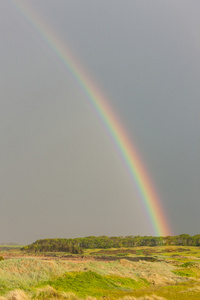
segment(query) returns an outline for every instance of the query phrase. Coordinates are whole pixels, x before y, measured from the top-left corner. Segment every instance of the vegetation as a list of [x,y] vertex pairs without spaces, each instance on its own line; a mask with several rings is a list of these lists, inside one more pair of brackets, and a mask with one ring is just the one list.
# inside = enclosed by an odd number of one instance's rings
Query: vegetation
[[20,249],[33,252],[68,252],[74,254],[79,254],[83,253],[83,249],[96,249],[98,248],[103,249],[127,247],[154,246],[166,246],[170,245],[191,246],[200,246],[200,235],[191,236],[187,234],[181,234],[183,235],[175,236],[160,237],[144,236],[145,237],[137,236],[115,237],[100,236],[100,237],[91,236],[82,238],[68,239],[46,239],[38,240],[32,244]]
[[79,254],[83,253],[82,247],[81,249],[78,244],[72,240],[71,242],[70,239],[44,239],[42,240],[38,240],[32,244],[21,248],[21,250],[24,250],[32,252],[68,252],[74,254]]
[[73,292],[80,297],[85,297],[89,295],[93,297],[106,297],[113,296],[118,298],[126,295],[131,293],[135,289],[141,288],[149,285],[147,281],[143,280],[137,281],[131,278],[122,277],[120,276],[112,275],[103,276],[92,271],[88,271],[86,272],[75,272],[67,273],[63,276],[55,280],[45,283],[53,287],[57,290],[61,290],[67,292]]
[[200,299],[200,247],[178,245],[142,246],[110,248],[92,248],[84,249],[84,254],[77,254],[69,255],[64,252],[44,252],[32,250],[32,252],[22,251],[13,247],[2,251],[1,254],[4,259],[0,261],[0,300],[25,300],[44,299],[93,300],[107,299],[112,300],[118,299],[131,300],[189,300]]

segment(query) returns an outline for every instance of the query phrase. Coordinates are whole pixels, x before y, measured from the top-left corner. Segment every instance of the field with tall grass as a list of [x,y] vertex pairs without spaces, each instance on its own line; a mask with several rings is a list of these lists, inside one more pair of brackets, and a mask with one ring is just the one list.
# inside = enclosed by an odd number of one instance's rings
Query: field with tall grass
[[85,250],[83,255],[72,255],[65,253],[38,253],[35,255],[21,251],[17,248],[6,248],[0,249],[0,255],[5,259],[0,261],[0,299],[26,300],[27,299],[66,299],[71,300],[86,299],[90,300],[99,299],[123,299],[127,300],[140,299],[153,299],[151,300],[172,299],[182,300],[191,299],[200,299],[200,247],[176,246],[157,246],[155,247],[142,247],[111,249],[105,249]]

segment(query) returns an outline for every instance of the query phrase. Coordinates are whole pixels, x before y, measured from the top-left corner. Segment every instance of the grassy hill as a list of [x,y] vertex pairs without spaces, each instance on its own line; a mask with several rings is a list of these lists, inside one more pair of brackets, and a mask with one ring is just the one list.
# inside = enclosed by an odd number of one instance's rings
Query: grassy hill
[[[64,252],[55,252],[51,253],[47,252],[27,253],[18,249],[0,253],[5,258],[0,263],[0,300],[5,299],[21,300],[30,299],[66,299],[70,300],[87,299],[123,299],[127,300],[140,299],[178,299],[176,300],[200,299],[200,248],[195,246],[174,246],[170,246],[140,247],[100,249],[85,249],[83,254],[78,254],[68,255]],[[127,258],[138,258],[134,261]],[[116,256],[116,260],[111,259]],[[153,258],[153,260],[148,260],[148,258]]]

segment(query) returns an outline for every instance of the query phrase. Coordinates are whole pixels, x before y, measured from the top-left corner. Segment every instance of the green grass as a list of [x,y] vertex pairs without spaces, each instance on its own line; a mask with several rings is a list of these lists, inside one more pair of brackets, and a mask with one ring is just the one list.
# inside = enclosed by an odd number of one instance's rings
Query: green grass
[[173,271],[174,274],[179,276],[190,277],[197,277],[197,274],[192,270],[184,269],[180,269],[182,270]]
[[136,255],[144,255],[143,250],[144,249],[137,249],[136,251]]
[[[186,283],[184,284],[167,286],[165,287],[151,287],[148,289],[144,291],[145,290],[138,290],[133,293],[133,296],[137,298],[146,296],[144,297],[150,296],[153,294],[157,296],[158,297],[162,297],[167,300],[195,300],[200,299],[200,286],[195,283]],[[146,299],[156,299],[154,298],[143,298]]]
[[194,263],[192,262],[187,262],[183,264],[179,267],[181,267],[185,268],[189,267],[193,267],[194,265]]
[[[83,299],[88,297],[116,299],[127,296],[136,297],[136,298],[154,294],[169,300],[192,300],[200,299],[200,248],[196,247],[170,246],[160,246],[156,247],[141,247],[129,248],[137,252],[133,256],[146,255],[159,258],[160,262],[150,262],[144,261],[132,262],[123,258],[123,255],[128,255],[128,248],[123,250],[127,252],[121,252],[121,258],[115,261],[101,261],[95,260],[95,256],[105,255],[97,252],[103,249],[86,250],[84,255],[89,256],[88,260],[84,259],[80,260],[80,255],[73,255],[73,260],[69,261],[62,259],[62,256],[66,256],[66,253],[52,253],[53,257],[49,257],[50,253],[37,253],[37,257],[33,258],[28,256],[28,252],[24,257],[18,259],[14,257],[19,255],[19,250],[12,249],[11,254],[13,258],[0,261],[0,295],[4,295],[13,290],[20,289],[30,296],[31,299],[61,299],[76,300]],[[111,256],[120,256],[120,248],[115,252],[111,252]],[[3,299],[23,299],[9,296]],[[48,257],[41,259],[43,255]],[[93,254],[94,260],[90,260]],[[78,261],[74,260],[78,256]],[[110,253],[105,249],[106,253]]]
[[62,275],[66,272],[66,268],[65,264],[58,261],[43,261],[39,259],[25,258],[19,259],[12,259],[0,261],[0,295],[2,295],[9,291],[16,289],[22,289],[26,291],[32,291],[33,287],[37,286],[39,282],[52,279],[52,278],[56,278]]
[[111,276],[103,276],[91,271],[85,272],[73,272],[67,273],[63,276],[55,280],[50,281],[46,282],[40,284],[40,286],[49,285],[59,291],[72,292],[81,297],[91,296],[94,297],[116,296],[120,297],[128,295],[136,289],[137,289],[149,286],[148,282],[146,280],[142,279],[138,281],[130,278],[125,278],[113,275]]

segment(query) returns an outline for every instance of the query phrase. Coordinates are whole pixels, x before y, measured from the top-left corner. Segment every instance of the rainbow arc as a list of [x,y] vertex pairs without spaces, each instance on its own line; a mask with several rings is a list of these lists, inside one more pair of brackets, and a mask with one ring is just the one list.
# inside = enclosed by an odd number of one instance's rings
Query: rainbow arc
[[159,198],[144,166],[141,159],[129,137],[127,135],[119,119],[115,115],[113,110],[109,105],[105,97],[88,75],[84,68],[80,64],[74,56],[70,52],[68,48],[44,20],[40,17],[38,12],[31,7],[25,0],[11,0],[12,2],[21,14],[35,29],[42,38],[49,46],[58,58],[74,78],[77,83],[87,97],[88,101],[102,121],[120,153],[135,186],[139,195],[139,199],[145,208],[151,222],[155,235],[162,236],[171,235],[170,227]]

